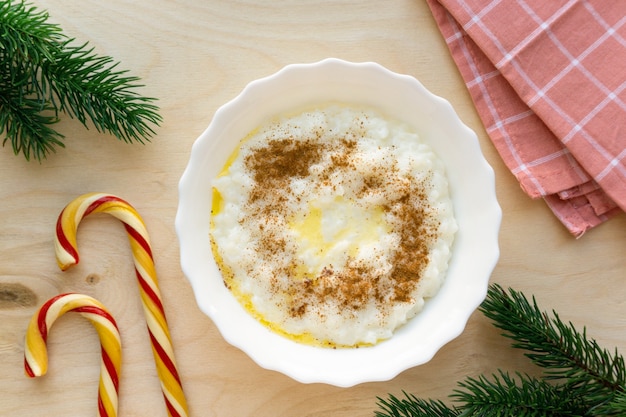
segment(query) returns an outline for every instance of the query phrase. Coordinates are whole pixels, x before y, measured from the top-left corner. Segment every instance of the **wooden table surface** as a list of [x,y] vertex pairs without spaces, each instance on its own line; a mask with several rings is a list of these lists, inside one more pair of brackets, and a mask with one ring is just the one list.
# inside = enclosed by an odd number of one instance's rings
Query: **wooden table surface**
[[490,374],[498,369],[538,372],[479,312],[472,316],[464,334],[444,347],[429,363],[406,371],[391,381],[339,388],[322,384],[302,384],[273,371],[264,370],[237,349],[227,344],[209,319],[200,312],[179,264],[179,248],[174,228],[178,181],[187,163],[192,144],[209,123],[217,108],[235,96],[250,81],[271,74],[288,64],[335,57],[353,61],[375,61],[397,72],[415,75],[429,90],[451,101],[463,121],[477,132],[484,154],[496,172],[497,195],[503,210],[500,259],[491,281],[535,295],[542,309],[558,311],[563,319],[588,328],[588,334],[605,347],[626,353],[626,256],[626,216],[620,216],[575,240],[540,201],[528,199],[502,162],[488,138],[424,0],[370,1],[155,0],[148,2],[82,0],[33,0],[33,4],[49,11],[51,21],[60,24],[68,35],[89,43],[101,54],[111,55],[145,83],[142,94],[158,98],[164,120],[153,141],[146,145],[128,145],[67,119],[57,126],[66,136],[66,147],[42,162],[27,162],[6,146],[0,150],[0,416],[96,416],[96,395],[100,356],[97,335],[88,322],[77,315],[67,315],[56,323],[49,338],[50,367],[46,377],[29,380],[23,372],[24,335],[29,319],[43,302],[60,292],[82,292],[100,299],[111,311],[120,325],[124,345],[119,416],[166,416],[143,317],[128,242],[121,224],[108,215],[81,222],[79,237],[81,264],[67,272],[57,270],[52,243],[59,210],[78,195],[93,191],[112,193],[131,201],[147,223],[179,367],[192,416],[371,416],[376,408],[377,398],[406,391],[422,397],[445,399],[464,376]]

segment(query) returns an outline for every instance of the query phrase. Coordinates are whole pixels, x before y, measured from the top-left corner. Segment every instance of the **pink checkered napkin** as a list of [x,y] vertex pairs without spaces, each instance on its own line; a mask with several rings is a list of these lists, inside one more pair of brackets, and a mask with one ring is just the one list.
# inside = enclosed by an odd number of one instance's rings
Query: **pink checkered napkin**
[[507,166],[519,181],[524,191],[533,198],[543,197],[548,205],[570,232],[579,237],[587,230],[626,210],[626,40],[626,1],[606,0],[585,1],[578,0],[427,0],[439,27],[473,99],[487,132]]

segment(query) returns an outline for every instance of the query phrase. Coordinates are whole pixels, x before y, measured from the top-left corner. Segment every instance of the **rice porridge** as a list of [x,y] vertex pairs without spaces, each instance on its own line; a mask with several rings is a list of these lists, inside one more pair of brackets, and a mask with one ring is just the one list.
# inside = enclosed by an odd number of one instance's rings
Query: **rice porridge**
[[249,312],[272,330],[301,342],[320,346],[347,347],[373,344],[391,337],[394,331],[421,310],[426,299],[435,295],[444,281],[457,228],[443,163],[410,126],[382,115],[373,109],[331,104],[271,120],[244,138],[213,183],[213,204],[211,218],[211,246],[226,285]]

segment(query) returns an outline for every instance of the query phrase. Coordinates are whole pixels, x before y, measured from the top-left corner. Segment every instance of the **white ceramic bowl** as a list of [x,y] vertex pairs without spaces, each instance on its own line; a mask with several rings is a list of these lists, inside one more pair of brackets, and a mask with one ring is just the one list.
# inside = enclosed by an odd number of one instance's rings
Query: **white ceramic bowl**
[[[304,383],[318,382],[347,387],[365,382],[389,380],[404,370],[428,362],[440,348],[462,332],[470,316],[484,299],[490,276],[499,256],[498,239],[501,211],[496,199],[493,171],[482,155],[475,133],[465,126],[447,101],[429,92],[413,77],[394,73],[375,63],[353,63],[331,58],[316,63],[289,65],[273,75],[250,83],[236,98],[219,108],[209,126],[193,145],[189,163],[180,181],[176,229],[180,243],[182,269],[192,286],[200,309],[212,319],[227,342],[241,349],[262,367],[280,372]],[[372,347],[348,349],[327,349],[300,344],[271,332],[246,312],[225,287],[211,252],[209,241],[209,225],[212,194],[211,183],[241,139],[270,117],[307,105],[330,101],[368,105],[413,125],[421,136],[428,141],[445,163],[459,229],[455,240],[451,262],[444,284],[437,295],[426,302],[424,310],[397,331],[393,337]]]

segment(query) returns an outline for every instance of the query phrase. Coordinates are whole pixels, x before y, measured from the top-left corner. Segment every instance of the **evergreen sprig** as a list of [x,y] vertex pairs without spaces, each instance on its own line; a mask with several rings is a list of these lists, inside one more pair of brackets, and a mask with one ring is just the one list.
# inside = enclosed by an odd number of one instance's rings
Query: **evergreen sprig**
[[77,45],[75,40],[64,35],[60,26],[49,22],[47,13],[25,3],[0,0],[0,132],[5,134],[3,146],[10,141],[14,154],[22,153],[25,158],[41,160],[58,147],[63,147],[63,135],[52,128],[62,113],[78,120],[87,128],[92,125],[100,132],[107,132],[128,143],[149,141],[154,132],[153,126],[158,126],[162,120],[155,99],[139,95],[135,90],[140,87],[139,78],[128,74],[127,70],[118,69],[119,64],[110,57],[97,55],[87,43]]
[[378,417],[410,417],[414,416],[437,417],[455,417],[459,415],[459,410],[449,407],[440,400],[427,400],[416,397],[415,395],[404,392],[404,398],[398,398],[391,394],[388,400],[379,398],[379,404],[381,411],[374,413]]
[[543,416],[548,417],[584,415],[585,405],[580,398],[561,386],[554,385],[545,380],[532,377],[518,373],[513,377],[500,369],[497,374],[493,375],[489,378],[482,376],[475,378],[468,377],[465,381],[458,383],[462,390],[457,390],[450,396],[454,400],[463,404],[461,416]]
[[379,411],[374,412],[376,417],[422,417],[479,416],[486,417],[509,416],[626,416],[626,370],[624,359],[617,351],[610,352],[588,337],[585,328],[580,333],[572,323],[564,323],[554,310],[551,315],[540,310],[534,297],[531,302],[520,292],[510,289],[506,291],[497,284],[492,284],[479,310],[494,322],[494,326],[504,331],[503,336],[513,340],[512,346],[526,351],[525,355],[535,364],[542,368],[545,373],[539,378],[517,373],[513,376],[501,370],[492,376],[467,377],[458,383],[458,388],[449,396],[453,404],[447,405],[441,401],[419,399],[413,395],[404,393],[404,398],[398,398],[392,395],[387,399],[378,398]]

